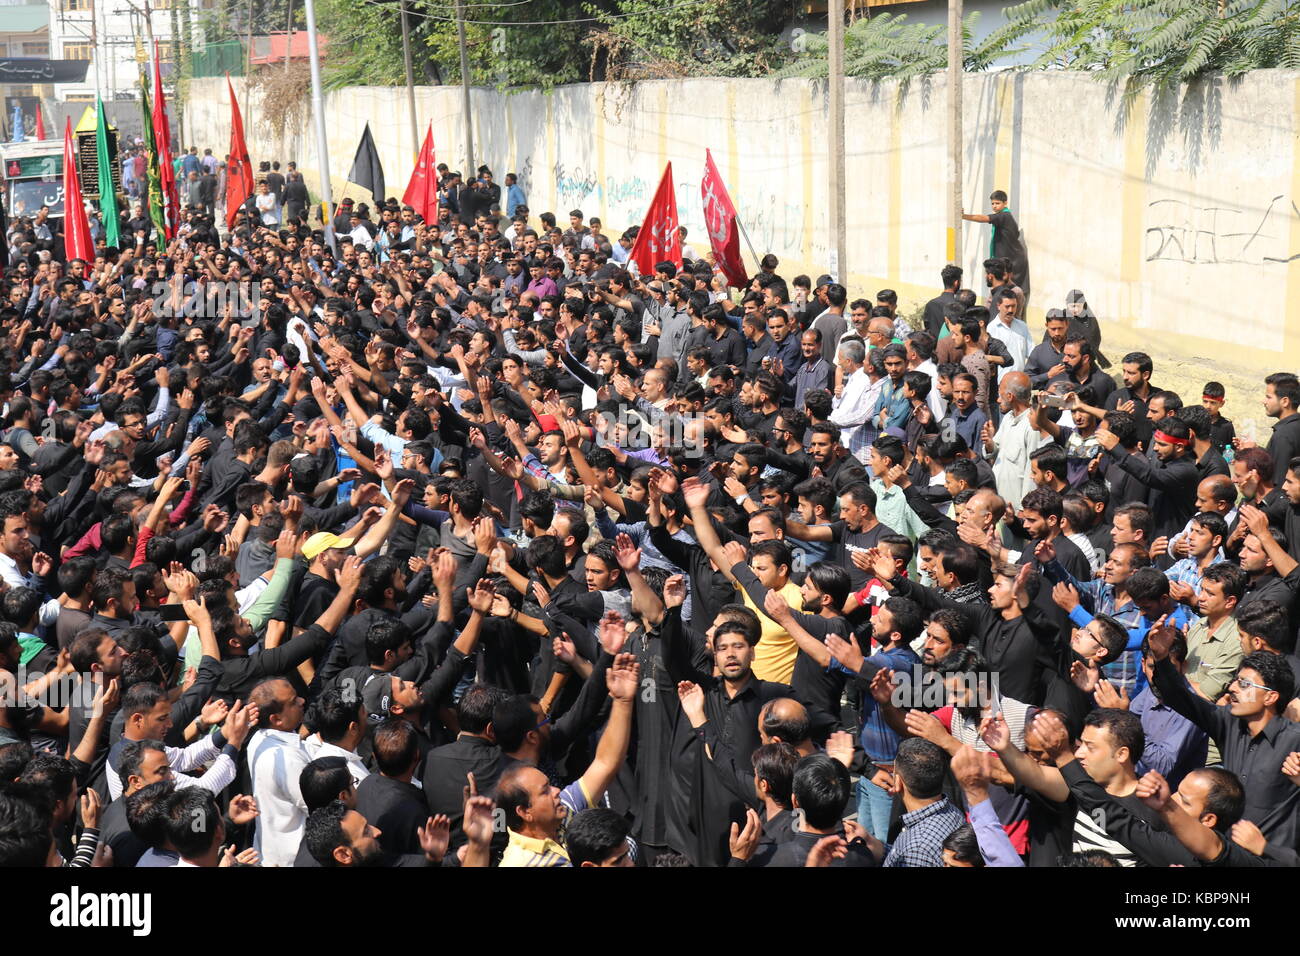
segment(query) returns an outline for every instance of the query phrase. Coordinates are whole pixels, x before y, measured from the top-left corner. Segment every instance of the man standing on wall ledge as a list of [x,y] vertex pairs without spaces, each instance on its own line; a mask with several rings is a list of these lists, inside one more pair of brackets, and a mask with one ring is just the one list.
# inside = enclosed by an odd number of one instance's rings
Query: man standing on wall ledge
[[1004,258],[1010,262],[1013,275],[1013,282],[1024,292],[1026,303],[1030,294],[1029,272],[1026,249],[1016,220],[1008,208],[1008,196],[1003,190],[995,190],[990,196],[992,212],[988,215],[963,213],[962,218],[967,221],[992,224],[993,228],[990,249],[990,258]]

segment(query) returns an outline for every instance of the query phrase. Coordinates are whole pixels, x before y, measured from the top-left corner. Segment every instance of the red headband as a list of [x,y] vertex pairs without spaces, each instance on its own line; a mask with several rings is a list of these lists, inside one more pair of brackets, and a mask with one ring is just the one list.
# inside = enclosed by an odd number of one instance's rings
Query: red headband
[[1221,402],[1224,401],[1224,398],[1219,396],[1202,395],[1202,401],[1217,401]]
[[1164,443],[1177,446],[1186,446],[1190,443],[1188,439],[1174,437],[1158,429],[1154,433],[1154,440]]

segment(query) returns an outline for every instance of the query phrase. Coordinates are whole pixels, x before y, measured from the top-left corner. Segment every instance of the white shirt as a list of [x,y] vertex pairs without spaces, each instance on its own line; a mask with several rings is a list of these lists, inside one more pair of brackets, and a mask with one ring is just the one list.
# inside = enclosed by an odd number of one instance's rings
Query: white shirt
[[1002,342],[1007,348],[1012,358],[1011,368],[1002,367],[1000,374],[1010,371],[1024,371],[1028,356],[1034,347],[1026,323],[1020,319],[1014,319],[1009,327],[1000,317],[989,320],[987,326],[988,334]]
[[253,786],[253,795],[259,808],[254,845],[260,856],[262,867],[280,866],[291,868],[300,846],[308,812],[299,789],[299,776],[312,758],[296,733],[264,728],[255,732],[248,749],[248,760]]
[[1016,510],[1020,510],[1022,498],[1036,486],[1030,474],[1030,454],[1049,441],[1031,425],[1030,409],[1026,408],[1018,414],[1005,413],[993,438],[997,457],[993,462],[993,472],[999,494]]
[[322,757],[335,756],[344,758],[347,763],[354,785],[358,786],[370,773],[355,752],[346,750],[336,745],[324,742],[318,733],[309,736],[304,743],[312,761]]
[[931,377],[931,387],[927,397],[927,404],[936,422],[942,421],[946,414],[945,401],[939,391],[937,365],[932,358],[917,366],[914,371],[922,372]]
[[[879,389],[874,386],[864,367],[859,367],[844,384],[841,396],[835,401],[828,420],[841,427],[841,444],[851,452],[856,451],[851,441],[860,432],[861,426],[870,419],[872,410],[879,395]],[[887,381],[887,376],[883,376],[879,382]]]
[[265,194],[258,194],[255,201],[256,207],[261,213],[263,225],[270,226],[278,225],[279,220],[278,213],[278,205],[274,194],[269,192]]
[[[215,736],[210,734],[184,748],[163,747],[170,767],[174,772],[173,777],[176,787],[201,786],[214,794],[219,793],[234,780],[237,770],[233,760],[216,746]],[[107,763],[105,774],[111,801],[121,798],[123,788],[115,757],[113,761]],[[202,777],[189,776],[186,772],[210,763],[210,767]]]
[[11,557],[0,551],[0,577],[9,588],[26,587],[31,588],[39,593],[44,593],[44,584],[39,577],[34,574],[30,575],[24,575],[19,568],[17,562]]

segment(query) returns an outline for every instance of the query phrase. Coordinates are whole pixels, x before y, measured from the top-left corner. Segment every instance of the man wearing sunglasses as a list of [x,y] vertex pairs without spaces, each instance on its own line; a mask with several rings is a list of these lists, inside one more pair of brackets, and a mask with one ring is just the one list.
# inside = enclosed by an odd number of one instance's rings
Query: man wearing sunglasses
[[1300,789],[1280,769],[1289,754],[1300,749],[1300,725],[1286,720],[1281,714],[1294,694],[1294,678],[1284,656],[1258,651],[1245,656],[1227,690],[1228,707],[1219,707],[1193,693],[1168,657],[1178,631],[1162,622],[1148,633],[1149,645],[1155,662],[1153,683],[1164,702],[1206,731],[1218,748],[1225,769],[1237,775],[1245,790],[1244,820],[1255,825],[1264,838],[1263,855],[1293,865],[1297,864],[1296,845],[1300,812]]

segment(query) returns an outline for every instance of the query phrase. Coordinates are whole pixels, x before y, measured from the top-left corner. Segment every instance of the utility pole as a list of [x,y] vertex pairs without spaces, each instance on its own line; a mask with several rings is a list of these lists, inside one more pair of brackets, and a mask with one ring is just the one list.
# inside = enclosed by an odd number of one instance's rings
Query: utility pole
[[829,165],[830,219],[831,242],[829,272],[838,284],[845,284],[847,272],[845,205],[845,136],[843,63],[844,31],[844,0],[830,0],[828,7],[829,28],[828,32],[829,52],[829,123],[830,161]]
[[290,67],[291,44],[293,31],[292,27],[293,17],[293,0],[288,0],[287,5],[286,28],[286,38],[284,64],[286,75]]
[[248,0],[247,9],[247,53],[246,70],[244,79],[245,85],[245,94],[244,115],[247,119],[248,123],[247,129],[251,131],[253,125],[252,121],[251,100],[251,82],[253,47],[253,0]]
[[475,179],[475,170],[470,95],[470,82],[463,13],[462,0],[456,0],[456,14],[460,52],[459,57],[463,96],[463,110],[466,156],[465,182]]
[[[421,147],[416,113],[413,70],[410,43],[410,29],[407,0],[400,0],[400,8],[402,32],[403,51],[413,147],[413,150],[417,155]],[[463,50],[463,35],[462,37],[462,52]]]
[[962,96],[964,48],[962,23],[963,15],[963,0],[948,0],[948,93],[947,102],[949,198],[949,223],[947,231],[947,262],[957,265],[961,252],[962,198],[963,165]]
[[321,180],[321,197],[325,207],[324,213],[325,221],[324,226],[326,238],[332,238],[331,222],[334,214],[327,139],[325,127],[318,43],[314,10],[314,0],[304,0],[304,8],[308,38],[314,120]]

